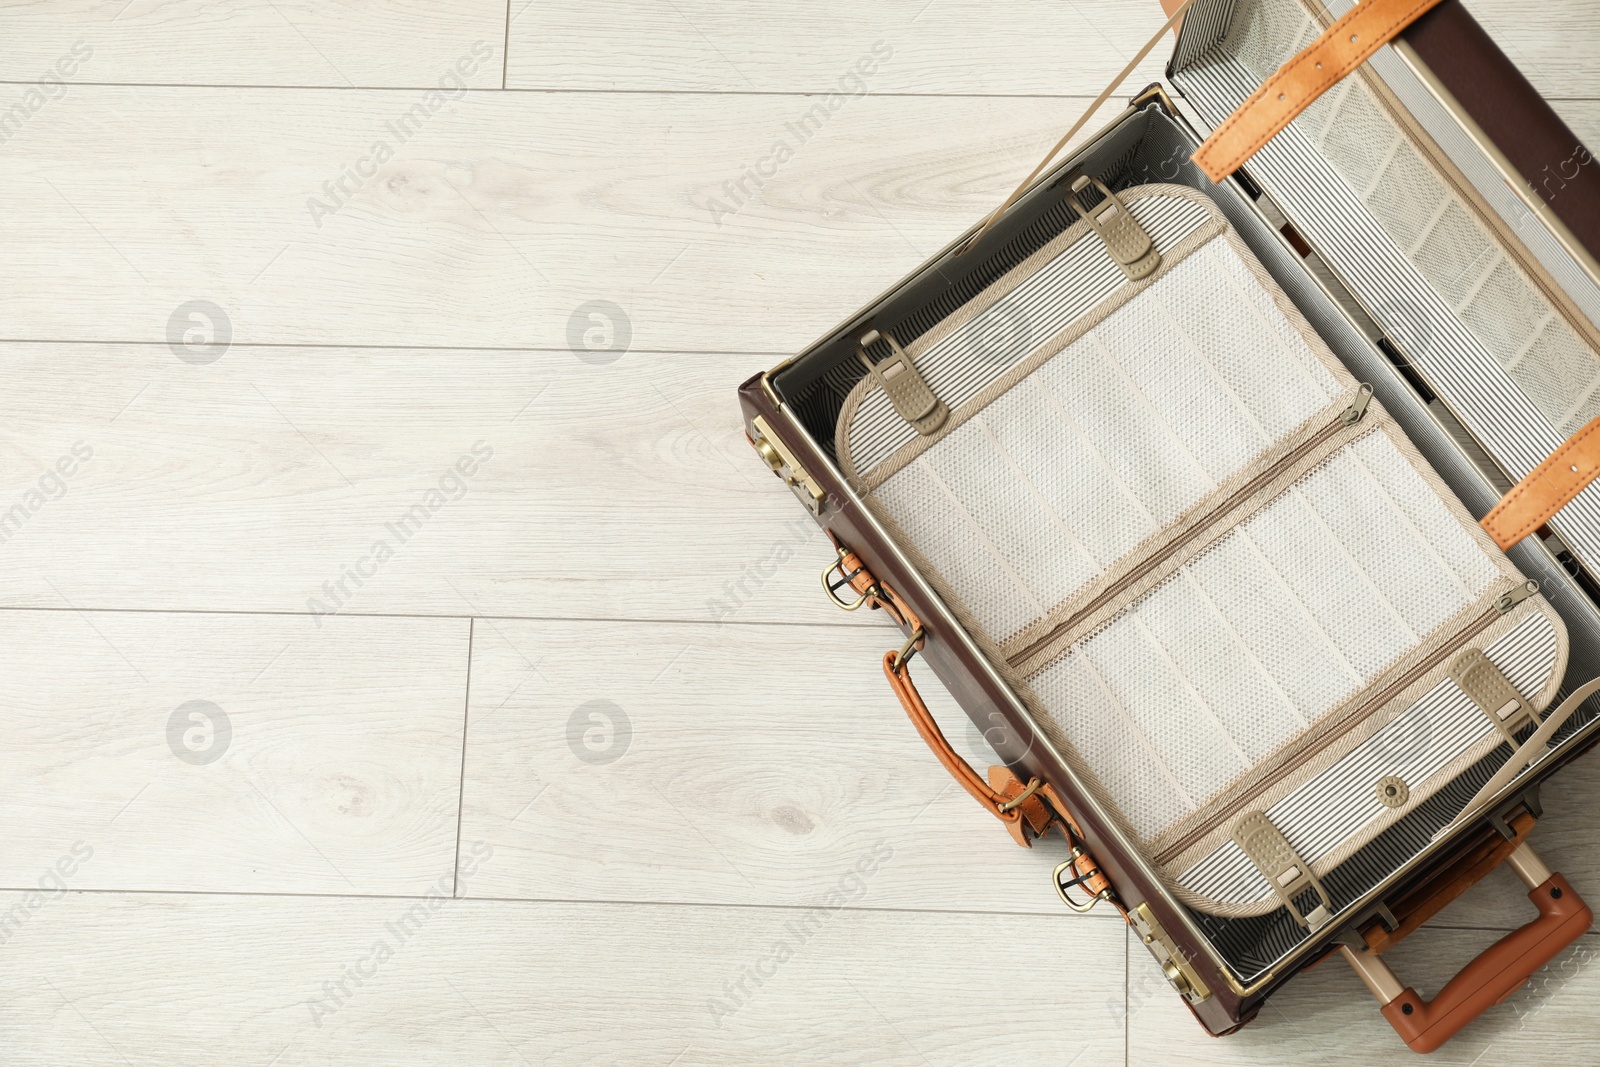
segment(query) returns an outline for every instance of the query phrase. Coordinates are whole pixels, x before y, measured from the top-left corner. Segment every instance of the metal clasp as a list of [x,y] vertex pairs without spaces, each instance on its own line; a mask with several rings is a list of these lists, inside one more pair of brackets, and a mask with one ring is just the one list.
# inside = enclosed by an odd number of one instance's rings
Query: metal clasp
[[[837,548],[837,557],[823,569],[821,576],[822,585],[828,597],[836,606],[846,611],[855,611],[868,601],[877,591],[875,585],[870,587],[853,602],[847,602],[838,595],[838,590],[849,586],[853,579],[864,572],[864,568],[860,567],[846,573],[844,567],[844,561],[849,552],[842,546]],[[829,580],[836,571],[840,574],[839,580]]]
[[905,643],[897,653],[892,664],[892,669],[896,672],[901,671],[917,653],[917,644],[925,638],[926,634],[922,627],[919,625],[914,628],[912,633]]

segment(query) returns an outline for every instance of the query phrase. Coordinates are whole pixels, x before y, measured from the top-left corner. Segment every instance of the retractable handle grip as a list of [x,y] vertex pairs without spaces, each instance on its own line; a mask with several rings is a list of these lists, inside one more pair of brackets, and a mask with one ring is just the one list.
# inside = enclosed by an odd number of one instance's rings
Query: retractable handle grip
[[1561,874],[1551,873],[1524,842],[1507,859],[1530,890],[1528,895],[1540,915],[1489,947],[1454,976],[1431,1001],[1423,999],[1413,987],[1403,987],[1381,958],[1344,948],[1342,952],[1383,1005],[1382,1012],[1411,1049],[1421,1053],[1433,1052],[1489,1008],[1505,1000],[1553,958],[1584,934],[1593,923],[1593,912]]

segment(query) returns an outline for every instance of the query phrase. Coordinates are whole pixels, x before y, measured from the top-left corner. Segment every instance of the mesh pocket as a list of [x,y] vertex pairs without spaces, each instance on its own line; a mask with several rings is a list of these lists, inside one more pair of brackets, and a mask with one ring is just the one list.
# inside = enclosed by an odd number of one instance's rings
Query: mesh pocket
[[1352,78],[1335,114],[1322,133],[1321,144],[1323,151],[1356,190],[1362,191],[1370,187],[1400,138],[1399,131],[1389,122],[1368,90]]
[[[1239,774],[1290,741],[1343,700],[1367,686],[1484,592],[1497,577],[1496,568],[1386,435],[1371,431],[1340,451],[1104,626],[1036,673],[1030,683],[1142,837],[1149,841],[1170,827],[1173,803],[1183,815],[1198,810]],[[1120,793],[1112,781],[1138,782],[1125,754],[1136,752],[1140,766],[1157,761],[1162,795],[1152,801],[1142,785]],[[1098,679],[1098,695],[1084,687],[1083,678]]]
[[1597,379],[1600,375],[1595,356],[1562,321],[1550,321],[1510,370],[1510,375],[1531,401],[1565,437],[1575,432],[1593,416]]
[[1511,263],[1501,258],[1461,312],[1462,318],[1502,366],[1510,364],[1532,340],[1552,310]]
[[1410,144],[1400,144],[1390,159],[1381,180],[1372,188],[1366,199],[1367,205],[1400,247],[1406,251],[1416,247],[1422,237],[1425,225],[1443,206],[1447,195],[1445,188]]
[[1334,399],[1341,389],[1222,237],[1169,268],[1155,283],[935,443],[875,491],[876,498],[992,638],[1002,642],[1062,602],[1156,531],[1169,524]]
[[1452,200],[1430,230],[1411,260],[1432,286],[1455,308],[1459,308],[1466,299],[1474,283],[1490,270],[1492,257],[1497,255],[1489,239],[1459,201]]
[[1309,16],[1296,4],[1282,3],[1273,4],[1257,3],[1251,5],[1235,19],[1230,45],[1240,60],[1261,79],[1267,78],[1298,50],[1297,43],[1304,36],[1311,23]]

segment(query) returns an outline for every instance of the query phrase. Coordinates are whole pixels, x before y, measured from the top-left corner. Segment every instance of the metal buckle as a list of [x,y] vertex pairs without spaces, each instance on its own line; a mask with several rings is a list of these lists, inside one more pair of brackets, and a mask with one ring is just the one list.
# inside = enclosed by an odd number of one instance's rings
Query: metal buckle
[[[839,546],[836,558],[825,567],[821,574],[821,581],[826,594],[835,605],[846,611],[854,611],[858,609],[872,597],[876,590],[876,586],[872,586],[853,603],[848,603],[836,594],[838,590],[849,585],[854,578],[863,572],[863,567],[847,573],[843,570],[843,562],[848,550]],[[836,570],[842,575],[838,581],[830,581],[830,577]]]
[[1011,811],[1018,807],[1035,794],[1042,786],[1042,781],[1034,776],[1022,793],[1010,800],[998,806],[998,811],[1003,813]]
[[892,664],[892,669],[897,673],[904,669],[917,652],[916,644],[925,638],[926,634],[920,624],[914,630],[905,643],[897,653]]
[[[1102,900],[1109,896],[1109,889],[1093,896],[1085,903],[1076,902],[1068,893],[1069,889],[1082,883],[1098,871],[1098,867],[1087,874],[1076,874],[1075,862],[1086,854],[1081,849],[1073,845],[1070,858],[1056,866],[1053,873],[1053,880],[1058,896],[1067,907],[1080,914],[1087,914]],[[1074,874],[1072,878],[1065,882],[1061,879],[1063,872]]]

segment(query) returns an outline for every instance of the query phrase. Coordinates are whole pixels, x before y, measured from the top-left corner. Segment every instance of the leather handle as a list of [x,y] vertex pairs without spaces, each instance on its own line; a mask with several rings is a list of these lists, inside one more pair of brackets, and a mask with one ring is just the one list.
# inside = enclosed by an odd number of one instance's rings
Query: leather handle
[[1479,523],[1502,549],[1508,549],[1542,526],[1562,508],[1600,475],[1600,416],[1583,427],[1511,489]]
[[1524,843],[1508,859],[1524,882],[1532,885],[1528,896],[1539,912],[1537,917],[1483,951],[1444,986],[1431,1002],[1422,998],[1413,987],[1401,988],[1392,971],[1376,956],[1343,949],[1353,967],[1383,1003],[1382,1012],[1411,1049],[1422,1054],[1436,1050],[1488,1008],[1504,1000],[1529,980],[1533,974],[1585,933],[1593,922],[1593,912],[1560,873],[1550,873]]
[[1283,65],[1217,127],[1194,154],[1193,160],[1210,179],[1217,183],[1236,170],[1321,95],[1441,0],[1363,0],[1331,25],[1319,38]]
[[883,668],[890,685],[917,731],[941,763],[962,787],[987,810],[1001,820],[1019,844],[1032,847],[1022,827],[1023,815],[1022,806],[1008,803],[1013,799],[991,787],[951,746],[934,719],[911,679],[908,662],[899,659],[898,652],[890,651],[884,657]]

